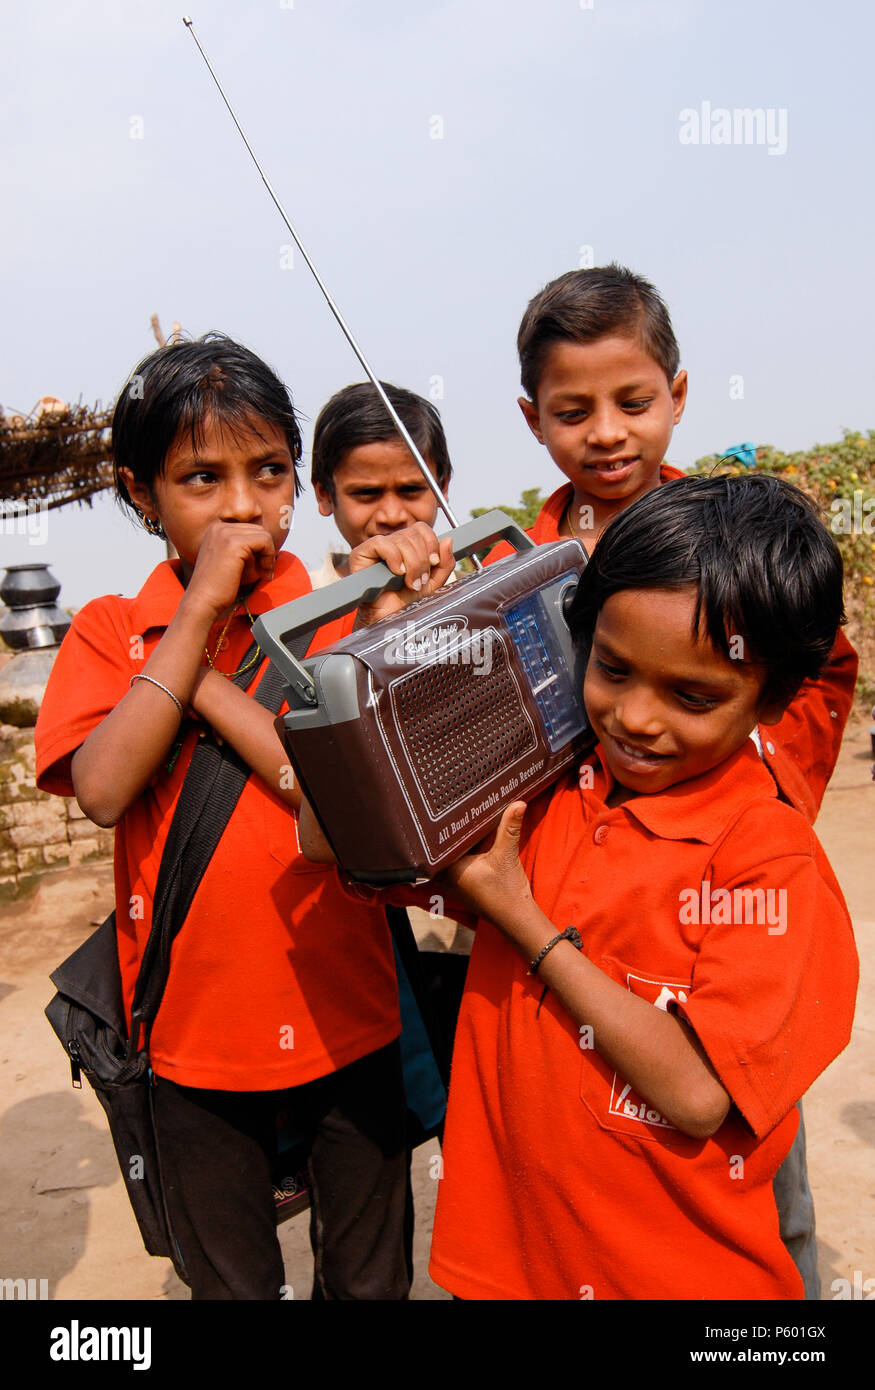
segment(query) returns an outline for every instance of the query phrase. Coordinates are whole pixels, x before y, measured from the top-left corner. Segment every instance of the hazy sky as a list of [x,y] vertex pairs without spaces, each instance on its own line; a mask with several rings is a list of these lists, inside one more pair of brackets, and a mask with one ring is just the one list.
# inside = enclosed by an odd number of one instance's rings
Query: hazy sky
[[[331,392],[364,376],[297,253],[286,269],[288,238],[180,18],[188,12],[255,148],[327,283],[379,376],[438,399],[456,471],[452,500],[463,518],[472,506],[515,502],[524,486],[553,490],[559,476],[519,415],[515,334],[527,299],[554,276],[583,263],[620,260],[652,279],[668,301],[690,381],[689,404],[668,452],[678,465],[746,439],[792,450],[875,425],[872,397],[872,5],[860,0],[652,0],[465,0],[425,3],[390,0],[190,0],[41,0],[4,7],[0,24],[3,321],[0,404],[27,413],[42,394],[109,404],[136,362],[153,348],[150,313],[195,335],[217,327],[249,344],[278,370],[304,417],[308,468],[311,423]],[[50,560],[69,606],[108,591],[135,592],[163,552],[104,499],[50,514],[46,545],[0,533],[4,563]],[[319,561],[335,532],[317,515],[309,486],[288,544],[310,564]],[[756,130],[731,112],[761,109],[763,143],[750,143]]]

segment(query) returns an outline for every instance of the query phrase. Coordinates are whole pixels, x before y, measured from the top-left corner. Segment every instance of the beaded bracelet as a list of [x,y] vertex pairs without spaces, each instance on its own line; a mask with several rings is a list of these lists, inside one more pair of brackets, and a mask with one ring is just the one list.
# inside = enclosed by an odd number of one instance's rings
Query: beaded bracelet
[[180,718],[184,718],[184,712],[182,704],[173,692],[157,680],[146,674],[139,673],[132,676],[129,685],[131,689],[135,681],[142,679],[154,685],[170,697],[176,706],[180,714]]
[[582,949],[583,942],[577,929],[573,926],[569,926],[545,945],[531,963],[528,972],[530,976],[536,975],[545,957],[553,947],[563,940],[568,940],[578,950]]

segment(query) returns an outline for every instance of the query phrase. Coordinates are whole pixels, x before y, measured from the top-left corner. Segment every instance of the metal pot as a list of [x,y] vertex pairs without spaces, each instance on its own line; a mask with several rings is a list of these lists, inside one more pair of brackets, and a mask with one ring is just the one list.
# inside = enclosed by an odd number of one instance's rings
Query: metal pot
[[9,606],[0,619],[0,634],[7,646],[16,651],[59,645],[71,624],[70,616],[54,602],[60,592],[60,585],[45,563],[27,563],[8,567],[0,587],[0,599]]

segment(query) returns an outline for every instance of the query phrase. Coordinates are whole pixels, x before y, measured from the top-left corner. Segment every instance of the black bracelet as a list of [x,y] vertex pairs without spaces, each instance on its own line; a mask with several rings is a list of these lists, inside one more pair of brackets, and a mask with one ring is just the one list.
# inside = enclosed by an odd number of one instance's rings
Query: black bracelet
[[528,972],[530,976],[536,975],[544,958],[552,948],[562,940],[569,940],[578,950],[582,949],[583,942],[577,929],[573,926],[569,926],[545,945],[531,963]]

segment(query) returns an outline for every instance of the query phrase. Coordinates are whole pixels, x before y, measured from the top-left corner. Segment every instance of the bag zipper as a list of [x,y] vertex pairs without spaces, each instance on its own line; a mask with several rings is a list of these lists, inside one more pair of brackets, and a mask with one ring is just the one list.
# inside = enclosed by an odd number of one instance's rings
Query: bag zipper
[[81,1058],[78,1043],[75,1039],[69,1039],[67,1045],[67,1049],[71,1059],[71,1066],[72,1086],[77,1089],[82,1089],[81,1076]]

